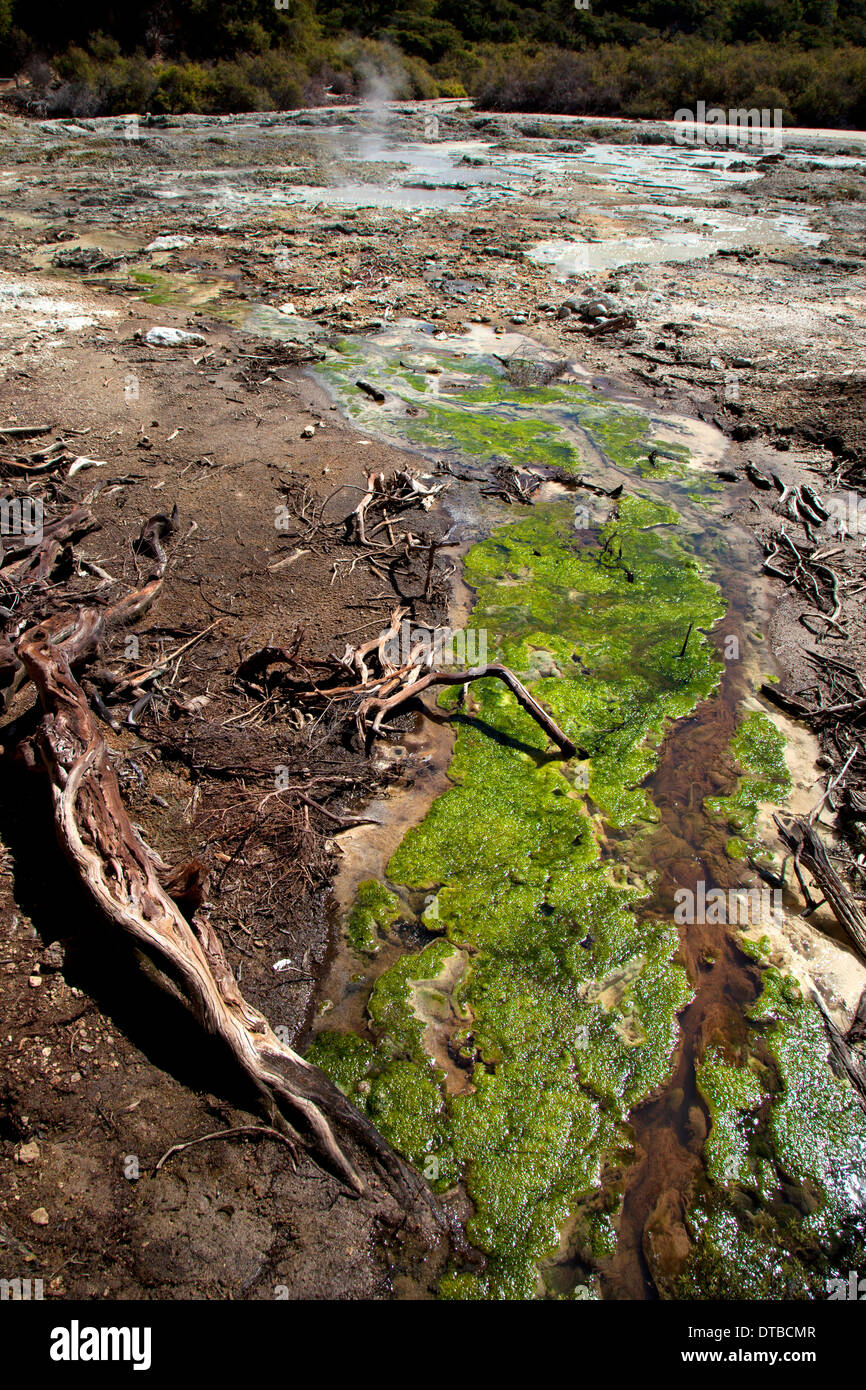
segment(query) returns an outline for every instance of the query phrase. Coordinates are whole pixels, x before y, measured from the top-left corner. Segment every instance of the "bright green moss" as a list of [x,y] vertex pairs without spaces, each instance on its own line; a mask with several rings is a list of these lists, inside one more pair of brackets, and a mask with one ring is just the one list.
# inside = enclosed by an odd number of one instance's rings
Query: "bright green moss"
[[351,946],[360,953],[375,954],[382,944],[378,933],[387,929],[401,914],[402,908],[399,900],[394,893],[375,880],[366,880],[359,885],[354,903],[346,918],[346,933]]
[[411,987],[414,982],[435,979],[454,952],[454,947],[444,940],[436,940],[417,955],[405,956],[380,977],[375,985],[368,1004],[368,1011],[373,1027],[383,1034],[381,1049],[388,1056],[404,1055],[424,1065],[429,1061],[423,1047],[424,1022],[413,1006]]
[[726,1194],[703,1196],[687,1214],[686,1227],[693,1244],[692,1251],[683,1269],[667,1292],[674,1297],[687,1300],[760,1300],[781,1301],[826,1297],[826,1292],[820,1272],[810,1266],[792,1224],[777,1221],[773,1215],[757,1204],[736,1204]]
[[[710,1111],[712,1127],[706,1146],[707,1176],[712,1185],[701,1194],[686,1220],[694,1245],[673,1292],[686,1298],[826,1298],[826,1278],[861,1266],[866,1255],[862,1219],[866,1188],[866,1114],[848,1082],[838,1077],[828,1063],[828,1040],[820,1010],[802,995],[796,980],[771,967],[763,970],[761,995],[748,1014],[753,1023],[751,1068],[727,1066],[713,1051],[697,1069],[698,1083]],[[764,954],[758,941],[755,954]]]
[[131,271],[130,278],[146,290],[142,297],[148,304],[192,308],[216,301],[228,286],[226,282],[203,279],[197,275],[165,272]]
[[425,405],[417,416],[407,418],[403,424],[407,440],[426,446],[455,449],[479,463],[501,461],[524,467],[541,464],[577,471],[580,464],[580,457],[573,445],[567,441],[556,427],[537,419],[500,419],[488,413],[466,411],[462,399],[459,405]]
[[366,1108],[366,1102],[358,1088],[358,1084],[365,1081],[374,1056],[374,1049],[368,1041],[355,1034],[323,1031],[317,1034],[307,1053],[308,1059],[326,1071],[340,1088],[362,1109]]
[[821,1240],[830,1240],[842,1226],[859,1218],[866,1198],[866,1113],[848,1081],[839,1078],[828,1064],[828,1040],[821,1013],[813,1003],[802,998],[795,982],[770,969],[764,972],[765,987],[751,1014],[756,1022],[776,1021],[766,1030],[766,1046],[778,1072],[779,1088],[770,1111],[769,1134],[778,1167],[787,1180],[799,1185],[807,1205],[815,1205],[803,1225]]
[[752,711],[740,723],[730,745],[730,752],[741,770],[736,789],[730,796],[708,798],[705,804],[710,815],[724,817],[732,830],[738,832],[729,843],[728,852],[733,858],[746,858],[760,848],[755,838],[755,830],[760,805],[765,802],[781,802],[789,795],[792,784],[784,755],[785,737],[768,715],[761,711]]
[[732,1183],[751,1184],[754,1177],[748,1154],[750,1131],[754,1128],[753,1113],[765,1098],[765,1093],[756,1076],[746,1067],[728,1065],[715,1050],[710,1050],[695,1070],[698,1088],[706,1103],[710,1114],[711,1128],[705,1150],[707,1172],[713,1182],[725,1187]]
[[386,1135],[393,1146],[420,1168],[424,1168],[428,1157],[441,1141],[440,1119],[445,1107],[445,1099],[441,1088],[434,1077],[417,1065],[405,1060],[398,1060],[390,1064],[373,1079],[366,1108],[368,1114],[382,1134]]
[[[541,678],[532,687],[571,737],[591,754],[590,797],[614,825],[655,815],[640,785],[655,765],[654,747],[662,737],[665,721],[688,713],[717,684],[720,666],[706,640],[694,629],[710,626],[724,611],[720,598],[672,531],[678,519],[673,510],[642,498],[625,498],[619,506],[619,517],[601,528],[598,547],[574,550],[567,509],[561,503],[535,507],[526,522],[497,530],[490,539],[473,548],[466,560],[465,577],[478,591],[472,624],[498,634],[501,658],[518,672],[531,672],[541,650],[561,675]],[[509,712],[510,730],[525,742],[543,746],[544,738],[507,694],[494,692],[484,698],[485,709],[503,726],[495,707]]]

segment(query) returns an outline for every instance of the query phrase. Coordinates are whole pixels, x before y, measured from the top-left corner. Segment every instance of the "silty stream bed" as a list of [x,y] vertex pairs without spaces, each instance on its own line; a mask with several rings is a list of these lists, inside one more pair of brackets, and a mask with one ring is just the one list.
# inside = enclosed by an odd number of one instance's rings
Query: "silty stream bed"
[[[418,796],[377,803],[390,823],[378,854],[358,831],[339,885],[346,938],[332,969],[323,1020],[309,1052],[443,1195],[461,1184],[473,1207],[466,1232],[483,1259],[453,1266],[441,1283],[442,1295],[456,1297],[822,1297],[827,1277],[856,1267],[862,1236],[866,1119],[850,1089],[830,1068],[822,1016],[794,977],[768,964],[769,941],[759,920],[743,932],[715,923],[676,926],[675,890],[761,884],[749,862],[770,853],[760,843],[759,806],[783,802],[791,786],[781,732],[750,694],[769,662],[760,653],[761,586],[754,542],[726,518],[714,469],[724,440],[695,421],[651,415],[568,370],[549,379],[544,350],[517,335],[496,338],[483,328],[451,339],[407,322],[372,340],[341,340],[329,351],[320,376],[360,428],[409,445],[466,473],[492,461],[551,467],[625,489],[617,503],[550,482],[530,509],[483,499],[473,484],[453,484],[446,503],[470,543],[462,575],[476,595],[469,625],[528,685],[587,756],[567,763],[551,753],[542,732],[496,680],[441,698],[455,734],[448,779],[429,773]],[[384,404],[372,406],[354,384],[360,376],[386,392]],[[444,752],[443,730],[427,723],[435,751]]]

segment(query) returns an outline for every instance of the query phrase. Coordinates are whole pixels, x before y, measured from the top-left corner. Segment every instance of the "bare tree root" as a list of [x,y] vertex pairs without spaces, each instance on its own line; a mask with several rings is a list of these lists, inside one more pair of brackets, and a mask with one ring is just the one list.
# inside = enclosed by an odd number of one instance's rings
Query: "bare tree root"
[[125,810],[107,748],[82,691],[71,672],[67,651],[79,652],[93,643],[93,613],[84,611],[72,632],[65,614],[32,629],[19,641],[19,655],[38,691],[45,712],[38,743],[51,778],[57,834],[62,847],[105,916],[169,966],[181,983],[198,1019],[225,1043],[264,1096],[285,1102],[303,1121],[319,1153],[355,1192],[365,1193],[365,1185],[337,1143],[325,1112],[338,1121],[375,1155],[406,1197],[424,1191],[421,1180],[401,1163],[369,1121],[351,1106],[340,1090],[319,1070],[278,1039],[261,1013],[243,999],[216,935],[205,918],[196,914],[189,923],[159,882],[160,861],[133,827]]
[[384,716],[432,685],[463,685],[479,679],[494,677],[502,681],[514,694],[519,704],[539,725],[557,746],[565,759],[578,755],[579,750],[523,685],[510,669],[499,663],[492,663],[472,670],[457,672],[432,671],[419,677],[392,696],[384,698],[375,694],[364,700],[357,712],[359,734],[366,736],[368,715],[374,715],[370,729],[378,734]]
[[[315,681],[298,655],[298,643],[289,652],[274,647],[265,648],[245,660],[238,669],[237,676],[252,669],[265,671],[278,662],[286,662],[293,670],[269,689],[276,690],[280,685],[301,705],[317,703],[327,708],[342,701],[348,704],[361,743],[369,746],[370,738],[380,733],[383,718],[433,685],[462,686],[483,678],[498,678],[511,690],[520,705],[555,743],[564,758],[589,756],[570,739],[509,668],[498,661],[455,672],[438,669],[434,664],[443,647],[440,638],[428,638],[419,630],[413,635],[411,649],[404,651],[398,637],[408,608],[393,609],[389,625],[380,634],[356,646],[347,645],[342,658],[311,663],[329,674]],[[415,627],[435,633],[427,624],[419,623]],[[345,684],[347,672],[353,679]]]
[[[330,1121],[336,1121],[374,1157],[405,1207],[421,1195],[436,1212],[436,1204],[421,1178],[394,1153],[367,1118],[357,1111],[327,1076],[278,1039],[262,1014],[242,997],[219,940],[206,917],[194,910],[188,921],[160,879],[170,884],[167,868],[130,823],[107,747],[85,693],[72,671],[97,653],[105,636],[143,614],[162,588],[168,558],[160,542],[176,528],[176,513],[152,517],[144,526],[135,548],[157,561],[145,583],[110,606],[70,606],[21,631],[12,642],[6,635],[0,655],[0,675],[15,686],[32,679],[42,704],[43,717],[35,740],[50,776],[58,841],[105,917],[128,934],[178,983],[199,1021],[225,1043],[267,1103],[271,1123],[290,1136],[292,1132],[279,1108],[282,1104],[308,1138],[314,1151],[353,1191],[364,1194],[366,1186],[334,1136]],[[37,551],[3,567],[3,581],[17,597],[50,575],[63,541],[93,523],[86,508],[78,508],[52,524]]]

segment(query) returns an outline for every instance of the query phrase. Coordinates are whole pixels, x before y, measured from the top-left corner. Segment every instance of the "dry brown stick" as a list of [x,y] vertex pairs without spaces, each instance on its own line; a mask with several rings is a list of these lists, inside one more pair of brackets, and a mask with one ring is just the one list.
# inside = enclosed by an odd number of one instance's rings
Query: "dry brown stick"
[[512,691],[521,707],[533,718],[559,748],[565,758],[571,758],[578,753],[577,746],[567,736],[508,668],[499,663],[492,663],[485,666],[454,673],[433,670],[387,700],[373,696],[364,701],[358,712],[359,728],[365,728],[367,714],[376,711],[372,728],[378,732],[383,716],[432,685],[462,685],[480,679],[492,677],[499,679]]
[[367,490],[356,507],[346,519],[346,530],[348,539],[356,539],[363,545],[369,544],[365,533],[365,514],[377,493],[382,494],[385,489],[384,472],[372,472],[367,475]]
[[140,668],[128,675],[119,677],[111,692],[116,695],[127,689],[131,689],[167,671],[176,658],[203,639],[213,628],[221,623],[222,619],[218,617],[207,627],[165,657],[159,664],[148,667]]
[[859,746],[855,745],[840,772],[828,780],[827,786],[820,799],[810,811],[808,817],[809,824],[813,824],[826,802],[843,780],[851,763],[860,751]]
[[838,922],[848,936],[861,958],[866,962],[866,920],[851,892],[840,878],[829,858],[820,835],[806,817],[782,817],[776,813],[774,818],[784,844],[795,854],[797,863],[803,865],[813,877],[830,905]]
[[837,1062],[848,1078],[859,1097],[861,1104],[866,1104],[866,1065],[836,1024],[817,990],[811,990],[811,996],[822,1015],[830,1043],[831,1051]]

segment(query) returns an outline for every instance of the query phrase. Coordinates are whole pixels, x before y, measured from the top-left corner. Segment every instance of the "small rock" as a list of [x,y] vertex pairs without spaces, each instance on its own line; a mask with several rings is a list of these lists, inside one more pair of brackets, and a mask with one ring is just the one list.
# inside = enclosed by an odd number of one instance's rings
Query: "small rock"
[[145,252],[156,252],[178,250],[193,244],[193,239],[189,237],[176,235],[160,235],[145,247]]
[[30,1141],[20,1145],[16,1154],[16,1161],[21,1164],[28,1165],[38,1162],[41,1156],[39,1146],[35,1141]]
[[50,1221],[49,1212],[43,1207],[39,1207],[31,1212],[29,1218],[32,1223],[38,1226],[47,1226]]
[[43,982],[41,975],[35,974],[28,977],[28,985],[32,988],[39,988]]
[[153,327],[143,335],[143,341],[149,345],[171,347],[193,345],[204,345],[206,340],[202,335],[171,327]]
[[42,953],[41,962],[42,966],[47,969],[57,971],[62,969],[64,964],[64,953],[60,942],[56,941],[49,944]]
[[315,433],[315,426],[309,423],[301,432],[301,438],[312,438]]
[[585,322],[593,322],[606,317],[611,317],[621,312],[620,308],[610,296],[602,294],[582,301],[577,305],[577,313]]

